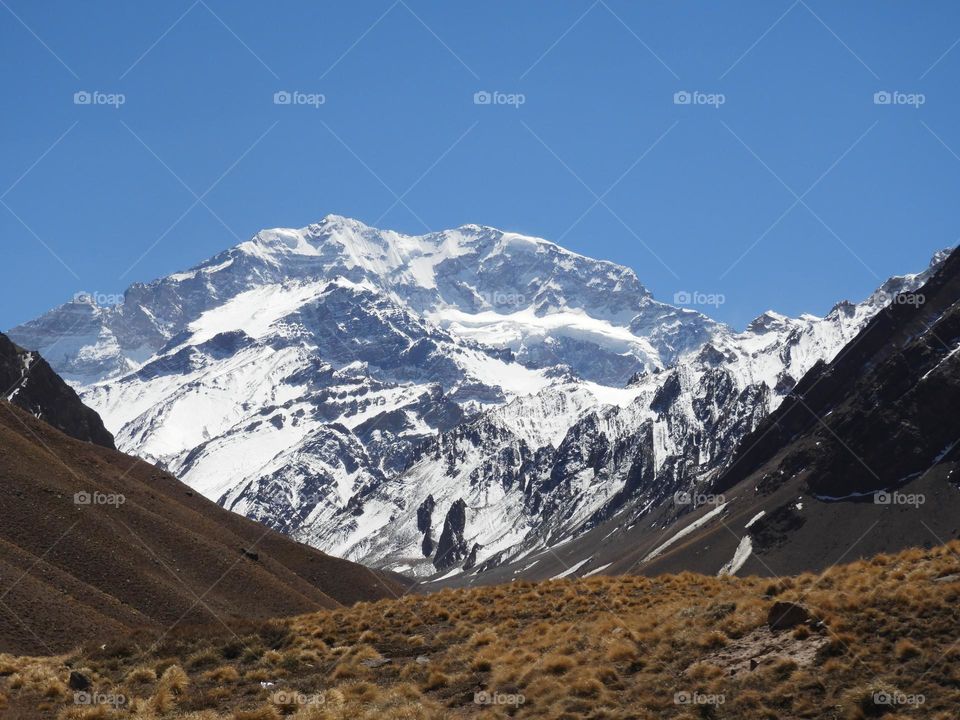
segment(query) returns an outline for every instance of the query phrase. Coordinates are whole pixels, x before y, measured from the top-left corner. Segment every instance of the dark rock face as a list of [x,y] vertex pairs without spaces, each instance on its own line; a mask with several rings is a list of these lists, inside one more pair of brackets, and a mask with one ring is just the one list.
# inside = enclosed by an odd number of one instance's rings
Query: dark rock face
[[751,527],[750,534],[753,539],[755,549],[759,552],[765,552],[780,546],[789,541],[790,537],[806,522],[806,518],[796,508],[795,503],[791,502],[778,508],[764,516]]
[[433,496],[429,495],[419,507],[417,513],[417,520],[418,530],[424,535],[422,543],[422,552],[425,557],[429,557],[433,551],[434,545],[431,532],[432,524],[432,514],[435,507],[435,502]]
[[113,436],[106,429],[97,413],[83,404],[77,395],[52,369],[38,353],[23,350],[0,332],[0,391],[3,399],[7,400],[76,439],[115,449]]
[[471,570],[476,564],[478,552],[484,547],[478,543],[474,543],[469,555],[463,565],[463,570]]
[[742,448],[715,486],[721,492],[742,481],[782,452],[779,469],[758,485],[766,492],[806,469],[808,490],[812,495],[839,498],[891,489],[955,451],[958,431],[956,407],[960,407],[960,317],[960,253],[954,251],[919,292],[903,295],[874,317],[861,333],[830,364],[819,362],[798,383],[777,410],[759,424],[741,443]]
[[675,403],[682,393],[682,389],[679,377],[677,373],[673,372],[662,386],[658,390],[650,405],[651,409],[660,414],[665,414],[671,405]]
[[432,553],[434,549],[434,543],[431,530],[429,528],[425,533],[421,545],[421,550],[424,556],[425,557],[429,557]]
[[464,560],[468,555],[468,549],[463,535],[466,524],[466,504],[463,499],[458,499],[451,506],[445,519],[443,531],[437,544],[436,555],[433,564],[439,571],[450,568]]

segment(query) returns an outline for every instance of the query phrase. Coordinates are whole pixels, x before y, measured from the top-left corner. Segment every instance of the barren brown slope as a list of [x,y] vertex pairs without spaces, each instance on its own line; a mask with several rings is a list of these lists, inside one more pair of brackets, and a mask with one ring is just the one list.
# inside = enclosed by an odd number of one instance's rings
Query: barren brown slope
[[[535,583],[523,580],[494,587],[452,590],[314,613],[238,632],[239,637],[181,634],[150,646],[134,642],[44,658],[0,656],[0,716],[7,720],[500,720],[508,718],[558,720],[884,720],[956,720],[960,699],[960,649],[955,632],[960,618],[960,541],[929,550],[915,549],[831,568],[827,572],[774,579],[680,575],[571,578]],[[68,685],[73,676],[90,687],[78,693]]]
[[[406,587],[403,579],[328,556],[219,507],[195,493],[172,476],[138,459],[70,437],[0,398],[0,638],[0,652],[39,653],[67,650],[85,641],[111,638],[121,631],[145,628],[160,635],[172,626],[229,624],[235,621],[282,616],[400,594]],[[120,495],[123,503],[111,502]]]

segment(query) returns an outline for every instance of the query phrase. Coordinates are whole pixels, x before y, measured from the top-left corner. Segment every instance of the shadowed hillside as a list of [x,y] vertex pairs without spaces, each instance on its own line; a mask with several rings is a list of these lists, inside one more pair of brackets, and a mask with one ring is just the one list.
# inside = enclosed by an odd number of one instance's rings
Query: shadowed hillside
[[172,626],[200,625],[221,627],[223,623],[299,613],[398,594],[407,586],[401,577],[380,573],[326,555],[216,506],[158,468],[121,453],[71,438],[10,403],[0,399],[0,619],[0,651],[47,653],[65,651],[85,641],[104,641],[138,628],[159,635]]

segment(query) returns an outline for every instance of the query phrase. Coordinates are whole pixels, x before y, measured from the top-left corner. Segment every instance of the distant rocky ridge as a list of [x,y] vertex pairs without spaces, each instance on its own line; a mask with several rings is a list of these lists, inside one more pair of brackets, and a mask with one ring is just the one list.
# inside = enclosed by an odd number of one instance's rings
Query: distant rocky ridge
[[[815,365],[776,410],[743,439],[728,468],[715,479],[710,491],[726,501],[725,513],[688,536],[686,543],[658,558],[656,567],[706,569],[724,552],[736,557],[735,572],[769,574],[821,568],[841,557],[868,556],[915,545],[929,547],[960,537],[960,472],[960,346],[960,252],[954,251],[918,291],[906,294],[875,317],[833,360]],[[740,536],[736,553],[729,545]]]

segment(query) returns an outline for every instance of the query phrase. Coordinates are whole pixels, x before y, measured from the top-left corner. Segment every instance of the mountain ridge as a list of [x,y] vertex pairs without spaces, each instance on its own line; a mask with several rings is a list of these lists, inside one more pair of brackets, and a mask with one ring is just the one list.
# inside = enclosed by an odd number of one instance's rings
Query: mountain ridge
[[[100,377],[83,387],[83,398],[103,413],[122,448],[164,465],[211,499],[337,555],[420,575],[439,572],[433,552],[454,507],[456,557],[485,570],[534,549],[563,542],[620,513],[647,512],[676,491],[694,491],[722,470],[736,444],[788,395],[796,382],[818,361],[832,358],[878,311],[924,281],[933,270],[889,279],[862,303],[839,302],[824,318],[763,313],[740,333],[693,310],[655,301],[632,270],[567,251],[548,241],[475,225],[415,237],[374,229],[353,220],[330,216],[303,229],[269,229],[191,269],[126,291],[126,305],[111,309],[62,307],[13,332],[20,343],[69,349],[58,361],[75,379]],[[66,341],[59,335],[78,313],[100,320]],[[430,496],[434,506],[426,519],[417,512]]]

